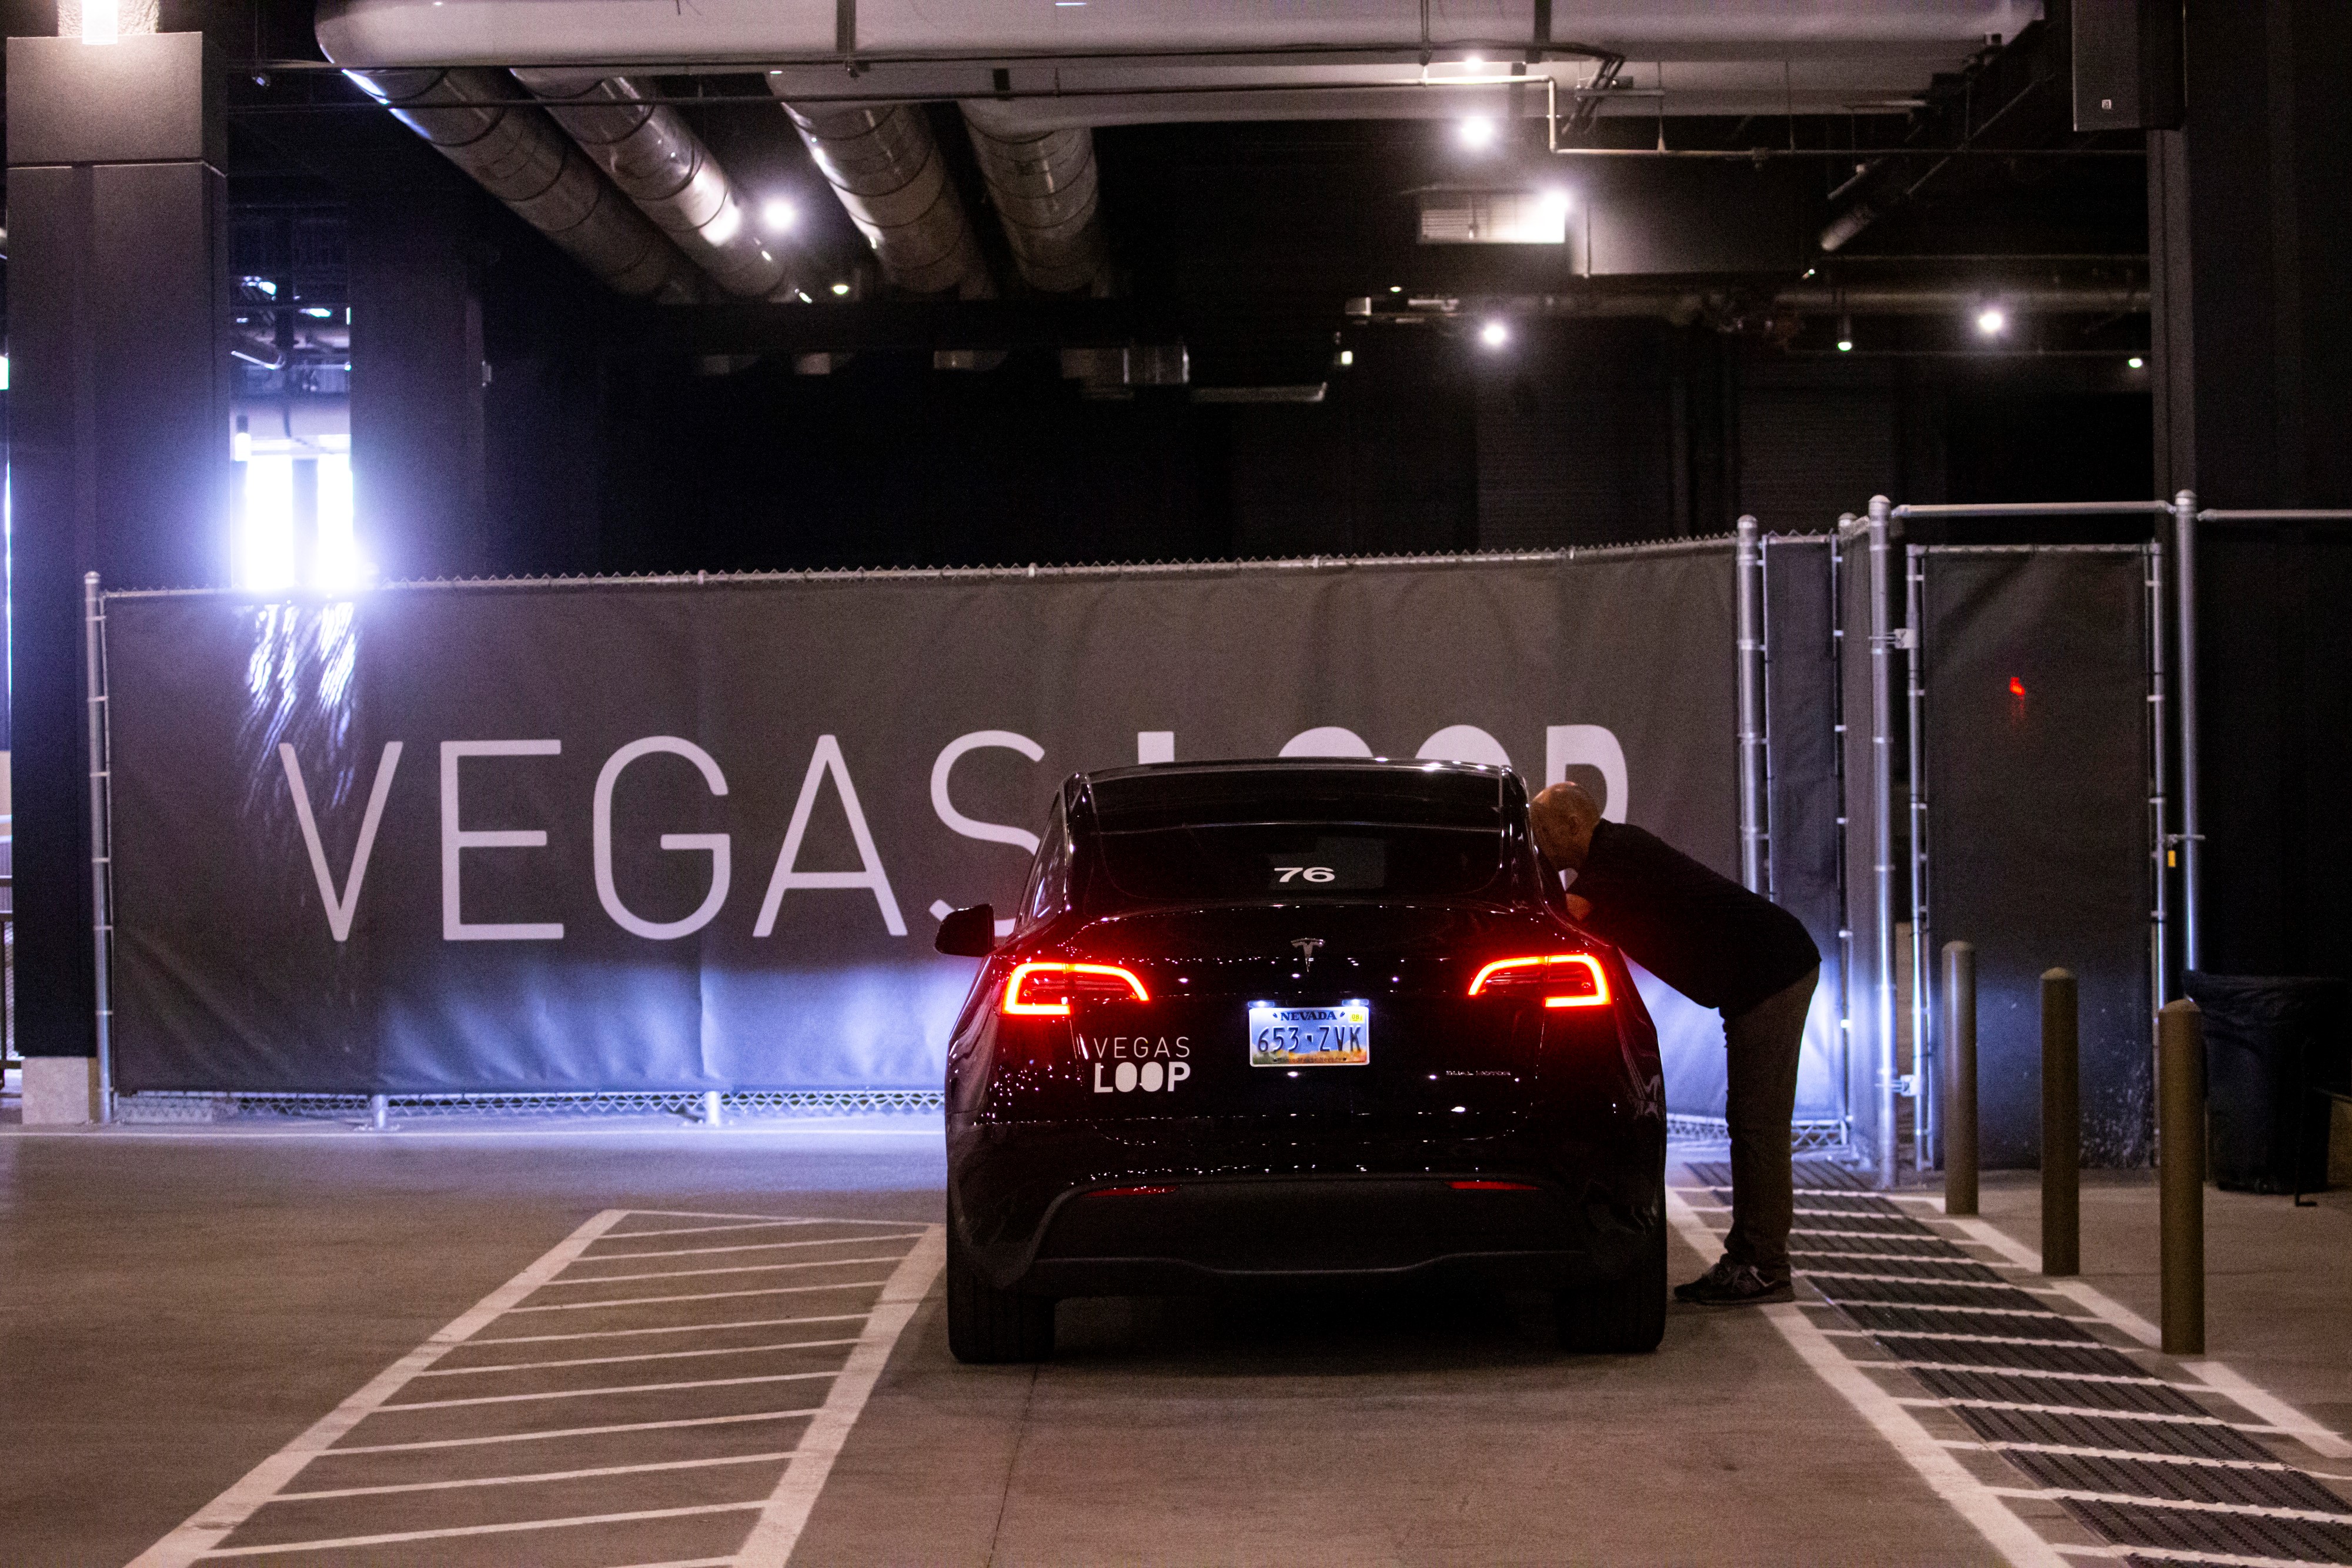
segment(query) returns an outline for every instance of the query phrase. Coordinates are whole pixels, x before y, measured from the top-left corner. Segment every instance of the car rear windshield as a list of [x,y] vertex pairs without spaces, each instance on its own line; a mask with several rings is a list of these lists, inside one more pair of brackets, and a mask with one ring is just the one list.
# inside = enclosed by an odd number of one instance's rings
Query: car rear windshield
[[1503,870],[1502,784],[1492,776],[1402,771],[1270,769],[1151,775],[1098,781],[1094,793],[1102,869],[1114,897],[1149,903],[1457,897],[1485,890]]

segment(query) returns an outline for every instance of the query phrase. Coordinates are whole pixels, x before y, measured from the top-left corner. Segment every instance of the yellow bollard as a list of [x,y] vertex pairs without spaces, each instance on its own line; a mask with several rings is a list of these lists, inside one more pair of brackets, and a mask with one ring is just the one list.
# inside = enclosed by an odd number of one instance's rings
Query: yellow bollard
[[2042,976],[2042,1273],[2046,1276],[2072,1276],[2079,1273],[2080,1126],[2077,984],[2072,971],[2054,967]]
[[1956,1216],[1978,1215],[1979,1151],[1978,1122],[1976,951],[1969,942],[1954,941],[1944,944],[1944,1058],[1946,1073],[1943,1123],[1946,1213]]
[[2165,1005],[2158,1014],[2158,1155],[2160,1187],[2161,1345],[2168,1355],[2202,1354],[2205,1349],[2203,1234],[2203,1207],[2207,1127],[2205,1067],[2201,1010],[2185,998]]

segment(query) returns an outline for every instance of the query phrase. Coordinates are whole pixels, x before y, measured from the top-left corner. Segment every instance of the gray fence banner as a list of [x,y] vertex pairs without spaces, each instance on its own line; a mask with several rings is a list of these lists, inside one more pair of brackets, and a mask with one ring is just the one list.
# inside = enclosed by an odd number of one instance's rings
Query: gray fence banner
[[[1046,802],[1068,772],[1140,760],[1354,752],[1507,762],[1539,782],[1574,774],[1606,790],[1608,813],[1642,823],[1728,873],[1738,863],[1732,551],[1729,541],[1561,558],[1035,574],[938,574],[389,588],[333,603],[269,604],[205,594],[114,596],[107,606],[113,771],[117,1081],[121,1088],[412,1092],[931,1086],[972,966],[931,954],[937,913],[971,902],[1012,903]],[[1675,1026],[1678,999],[1651,988],[1663,1031],[1689,1041],[1667,1063],[1676,1102],[1711,1101],[1721,1084],[1720,1030]]]
[[1964,939],[1977,946],[1980,1147],[1986,1168],[2032,1167],[2040,1156],[2040,974],[2062,966],[2078,976],[2083,1156],[2088,1165],[2145,1165],[2152,1139],[2150,695],[2147,547],[1929,547],[1924,555],[1924,623],[1917,631],[1922,670],[1930,945]]

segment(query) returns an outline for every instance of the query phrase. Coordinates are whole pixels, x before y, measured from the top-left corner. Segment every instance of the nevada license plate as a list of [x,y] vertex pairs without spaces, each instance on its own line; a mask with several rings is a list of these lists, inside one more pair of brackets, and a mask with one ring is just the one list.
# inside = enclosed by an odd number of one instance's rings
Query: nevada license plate
[[1352,999],[1321,1007],[1281,1007],[1253,1003],[1248,1009],[1250,1064],[1259,1067],[1364,1065],[1369,1063],[1369,1001]]

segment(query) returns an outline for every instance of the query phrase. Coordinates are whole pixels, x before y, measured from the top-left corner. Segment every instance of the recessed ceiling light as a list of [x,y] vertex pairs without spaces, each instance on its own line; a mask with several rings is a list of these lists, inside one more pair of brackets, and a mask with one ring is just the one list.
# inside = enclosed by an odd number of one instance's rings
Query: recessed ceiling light
[[770,233],[782,233],[793,227],[798,218],[797,207],[791,200],[775,196],[764,202],[759,211],[761,226]]
[[1474,150],[1485,150],[1494,143],[1497,132],[1494,120],[1484,116],[1474,116],[1465,119],[1460,124],[1459,134],[1465,145]]
[[1479,333],[1480,341],[1491,349],[1499,349],[1508,342],[1510,335],[1508,327],[1503,320],[1496,319],[1486,321],[1481,328]]
[[2004,331],[2008,323],[2005,312],[1998,306],[1988,306],[1979,310],[1975,319],[1975,324],[1979,333],[1986,337],[1997,337]]
[[2136,371],[2145,369],[2145,361],[2143,357],[2136,355],[2130,357],[2127,361],[2128,368]]
[[836,296],[846,296],[850,291],[850,285],[845,282],[836,282],[831,285],[831,292]]

